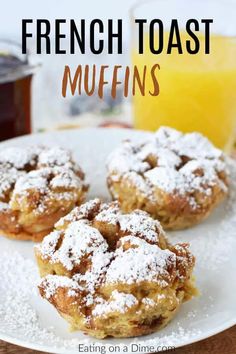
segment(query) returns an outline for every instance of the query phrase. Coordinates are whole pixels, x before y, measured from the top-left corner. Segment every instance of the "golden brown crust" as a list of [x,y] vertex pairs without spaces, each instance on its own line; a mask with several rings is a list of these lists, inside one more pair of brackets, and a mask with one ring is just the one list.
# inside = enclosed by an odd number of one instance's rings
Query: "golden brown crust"
[[[101,339],[108,337],[126,338],[146,335],[154,333],[167,325],[176,315],[180,308],[183,301],[184,291],[179,291],[176,295],[166,292],[161,294],[165,297],[165,301],[155,306],[149,308],[143,304],[139,304],[137,307],[136,312],[127,310],[125,314],[113,313],[109,316],[105,318],[99,317],[94,317],[87,321],[86,316],[82,313],[78,313],[78,309],[81,305],[74,298],[68,296],[68,289],[62,288],[58,288],[55,296],[51,297],[49,301],[57,310],[60,314],[70,325],[72,332],[79,329],[92,336]],[[39,288],[41,296],[45,297],[44,287]],[[192,296],[197,294],[192,292]]]
[[169,128],[161,128],[151,140],[142,144],[137,144],[125,141],[122,146],[112,153],[108,161],[108,168],[107,185],[113,199],[118,200],[123,210],[127,212],[137,209],[145,210],[155,218],[159,220],[164,228],[174,230],[187,228],[197,224],[208,217],[214,208],[222,202],[228,193],[228,178],[224,155],[221,151],[213,147],[208,140],[199,134],[183,134]]
[[0,234],[10,239],[22,241],[27,241],[40,242],[51,230],[51,229],[43,231],[38,233],[30,234],[26,232],[22,232],[16,233],[7,232],[4,230],[0,229]]
[[55,222],[72,210],[75,206],[79,205],[84,201],[87,187],[84,183],[84,174],[80,167],[76,165],[68,151],[61,148],[32,147],[28,148],[10,148],[0,151],[0,222],[2,234],[12,239],[23,240],[41,241],[43,237],[51,231]]
[[48,300],[70,324],[73,330],[81,330],[97,338],[114,337],[131,337],[152,333],[166,325],[174,316],[183,302],[188,300],[197,294],[192,275],[195,259],[188,249],[188,244],[170,245],[160,224],[157,220],[153,220],[147,213],[137,210],[129,214],[122,213],[117,202],[102,204],[100,200],[96,199],[77,207],[69,214],[57,223],[53,232],[44,238],[43,242],[35,248],[35,254],[42,279],[39,288],[41,296]]
[[[213,186],[211,196],[207,196],[200,193],[196,194],[196,198],[198,198],[198,208],[192,208],[187,197],[164,193],[163,191],[155,189],[155,199],[150,198],[141,193],[137,186],[130,181],[129,176],[120,177],[119,180],[117,175],[110,175],[107,179],[107,185],[113,200],[118,200],[124,212],[130,212],[136,209],[140,209],[146,211],[154,218],[160,221],[164,229],[169,230],[179,230],[188,228],[198,224],[208,218],[211,213],[227,196],[227,192],[223,190],[217,185]],[[228,184],[227,178],[225,176],[224,183]]]

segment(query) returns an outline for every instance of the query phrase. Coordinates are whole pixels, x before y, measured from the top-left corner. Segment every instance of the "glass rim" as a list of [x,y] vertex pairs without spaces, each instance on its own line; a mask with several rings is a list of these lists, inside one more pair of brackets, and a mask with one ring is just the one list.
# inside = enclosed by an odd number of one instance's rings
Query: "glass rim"
[[[128,12],[130,20],[131,27],[131,31],[132,30],[134,26],[133,25],[134,20],[137,18],[136,13],[138,11],[149,4],[155,4],[160,6],[164,5],[173,4],[179,5],[180,1],[180,0],[142,0],[140,1],[136,0],[136,2],[131,6],[130,7]],[[221,0],[182,0],[181,1],[186,3],[186,7],[187,9],[189,4],[190,5],[194,3],[195,5],[200,7],[206,5],[214,5],[218,6],[219,9],[224,9],[227,5],[232,7],[236,9],[236,0],[225,0],[224,4]],[[235,25],[233,31],[230,31],[233,33],[224,33],[224,30],[216,30],[211,33],[216,34],[226,37],[231,38],[235,40],[236,39],[236,22],[232,22],[235,23]],[[153,15],[153,19],[161,19],[161,16],[157,16]],[[141,17],[141,18],[145,18],[145,14],[144,13]],[[149,25],[145,23],[144,27],[145,28]],[[180,16],[182,16],[181,9],[180,10]],[[188,8],[191,10],[191,7]]]
[[[20,61],[23,63],[28,63],[30,54],[27,50],[27,53],[25,54],[24,55],[21,51],[21,46],[20,42],[19,42],[15,40],[9,39],[6,37],[0,37],[0,48],[2,44],[19,50],[20,51],[20,55],[16,55],[20,58],[20,57],[25,58]],[[13,51],[11,52],[9,49],[9,53],[10,55]]]
[[[180,1],[178,0],[142,0],[140,1],[136,0],[136,2],[132,5],[130,6],[129,11],[130,16],[133,16],[136,10],[140,8],[146,4],[151,3],[169,3],[173,2],[177,3]],[[222,1],[223,0],[197,0],[197,4],[217,4],[221,6],[223,9],[228,4],[230,4],[236,8],[236,2],[233,0],[225,0],[223,4]],[[191,1],[196,3],[196,0],[188,0],[186,3],[187,6]]]
[[1,53],[7,55],[12,55],[19,59],[19,63],[16,67],[7,69],[3,72],[0,73],[0,83],[5,83],[15,81],[20,79],[34,74],[36,69],[41,65],[39,63],[31,63],[31,55],[29,51],[22,53],[22,48],[20,42],[10,39],[6,37],[0,37],[0,57]]

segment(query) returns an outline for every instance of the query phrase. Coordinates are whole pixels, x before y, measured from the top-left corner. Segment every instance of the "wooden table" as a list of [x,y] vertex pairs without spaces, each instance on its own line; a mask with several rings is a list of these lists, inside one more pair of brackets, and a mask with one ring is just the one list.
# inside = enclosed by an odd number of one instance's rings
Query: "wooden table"
[[[173,353],[178,354],[236,354],[236,326],[232,327],[232,328],[225,331],[206,340],[190,345],[180,348],[176,349]],[[0,354],[43,354],[43,352],[36,351],[23,348],[1,341],[0,342]]]

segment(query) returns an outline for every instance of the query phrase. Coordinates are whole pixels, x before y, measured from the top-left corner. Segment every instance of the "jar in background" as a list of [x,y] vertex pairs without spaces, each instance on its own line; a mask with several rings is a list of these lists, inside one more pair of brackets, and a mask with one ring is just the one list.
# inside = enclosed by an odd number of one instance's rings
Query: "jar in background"
[[21,47],[19,44],[6,40],[0,40],[0,141],[22,135],[31,133],[31,84],[34,67],[30,65],[28,55],[22,55],[21,51]]

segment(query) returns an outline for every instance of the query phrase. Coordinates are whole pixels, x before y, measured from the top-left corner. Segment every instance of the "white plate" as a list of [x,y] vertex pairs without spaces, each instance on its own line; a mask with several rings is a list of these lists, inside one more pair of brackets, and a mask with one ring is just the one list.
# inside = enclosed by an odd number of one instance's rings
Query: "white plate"
[[[116,344],[120,344],[123,352],[125,345],[133,344],[133,353],[144,352],[138,345],[146,346],[150,353],[152,344],[157,352],[159,346],[172,346],[179,347],[208,337],[236,324],[236,303],[235,299],[236,289],[236,186],[234,185],[231,192],[231,198],[215,211],[209,219],[200,225],[189,230],[169,233],[169,237],[172,242],[183,241],[190,242],[192,251],[198,257],[195,272],[198,287],[201,292],[201,296],[183,305],[177,316],[166,328],[155,334],[136,338],[120,340],[110,339],[99,341],[84,335],[80,332],[69,333],[67,324],[50,304],[39,297],[36,286],[38,277],[33,255],[33,244],[29,242],[10,241],[2,237],[0,241],[1,256],[0,261],[0,338],[9,342],[30,348],[55,353],[78,353],[80,342],[85,346],[79,350],[85,353],[85,349],[94,344],[107,345],[105,353],[110,353]],[[34,143],[57,144],[68,147],[74,151],[74,155],[85,171],[91,187],[88,198],[97,197],[109,198],[105,181],[105,161],[108,153],[119,144],[121,140],[128,138],[138,139],[147,137],[149,133],[118,129],[81,129],[83,130],[64,131],[27,136],[8,141],[0,144],[0,148],[11,145],[25,145]],[[234,175],[233,180],[236,181],[236,167],[232,164],[231,168]],[[87,352],[100,352],[92,347]]]

